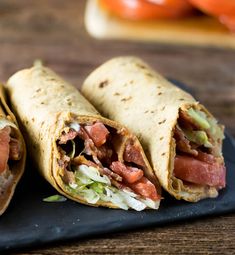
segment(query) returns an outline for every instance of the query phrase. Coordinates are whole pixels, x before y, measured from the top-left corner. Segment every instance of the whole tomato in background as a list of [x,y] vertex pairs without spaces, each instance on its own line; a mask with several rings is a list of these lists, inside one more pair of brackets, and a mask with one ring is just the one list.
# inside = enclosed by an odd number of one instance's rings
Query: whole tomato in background
[[128,19],[137,20],[141,20],[152,19],[156,18],[159,19],[165,19],[178,18],[186,16],[191,14],[193,10],[192,5],[186,0],[100,0],[101,6],[108,10],[112,13],[120,17]]
[[218,17],[221,22],[222,23],[226,25],[229,29],[235,32],[235,0],[189,0],[190,3],[205,13]]

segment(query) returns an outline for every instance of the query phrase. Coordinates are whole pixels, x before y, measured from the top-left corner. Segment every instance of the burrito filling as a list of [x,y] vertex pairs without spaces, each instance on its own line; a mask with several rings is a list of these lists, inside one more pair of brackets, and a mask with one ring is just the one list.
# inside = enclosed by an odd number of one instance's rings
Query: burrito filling
[[14,137],[14,129],[10,126],[4,126],[0,131],[0,191],[1,195],[4,191],[4,190],[12,180],[13,176],[11,169],[12,164],[13,164],[20,160],[22,156],[22,146],[20,142],[20,141],[15,138]]
[[184,184],[192,185],[193,184],[214,187],[218,190],[225,187],[226,183],[225,176],[226,178],[226,171],[224,163],[221,156],[221,142],[224,137],[223,132],[223,128],[219,126],[216,120],[200,110],[195,109],[191,107],[187,111],[180,110],[177,124],[174,131],[174,138],[176,142],[176,154],[174,162],[174,176],[184,182]]
[[140,211],[146,208],[158,209],[161,197],[157,193],[156,188],[153,183],[144,176],[145,163],[138,147],[130,138],[125,145],[123,160],[118,159],[117,147],[118,141],[124,140],[124,133],[116,130],[99,122],[95,122],[91,124],[85,124],[71,123],[62,133],[57,143],[58,149],[60,153],[59,165],[62,170],[62,180],[68,192],[77,195],[82,196],[89,204],[95,204],[98,202],[110,202],[118,207],[126,210],[130,208]]

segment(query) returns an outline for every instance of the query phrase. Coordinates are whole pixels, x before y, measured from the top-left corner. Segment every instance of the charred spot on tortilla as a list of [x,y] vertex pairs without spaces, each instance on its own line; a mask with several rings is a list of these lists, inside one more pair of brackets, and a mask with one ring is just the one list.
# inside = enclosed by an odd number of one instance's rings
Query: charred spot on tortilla
[[163,120],[157,123],[160,125],[166,122],[166,119]]
[[146,66],[142,64],[138,63],[136,63],[136,66],[140,68],[141,69],[146,69]]
[[119,92],[115,92],[114,95],[115,96],[119,96],[121,94]]
[[39,88],[35,91],[38,92],[42,91],[41,90],[41,88]]
[[132,99],[132,96],[128,96],[130,97],[122,98],[121,101],[124,102],[128,101]]
[[148,72],[146,72],[145,75],[149,77],[153,78],[154,76],[152,73]]
[[107,80],[103,80],[105,81],[100,82],[98,86],[100,87],[98,88],[103,88],[109,84],[109,81]]
[[162,95],[163,93],[162,92],[158,92],[158,95]]

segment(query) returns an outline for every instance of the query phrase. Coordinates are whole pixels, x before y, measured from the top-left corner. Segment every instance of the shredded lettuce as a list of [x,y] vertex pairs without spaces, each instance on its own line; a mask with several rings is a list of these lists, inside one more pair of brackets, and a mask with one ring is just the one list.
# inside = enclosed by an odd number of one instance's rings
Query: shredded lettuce
[[[195,142],[196,144],[203,145],[208,148],[212,149],[214,155],[221,155],[221,149],[219,141],[223,140],[224,136],[223,129],[218,123],[216,119],[212,117],[206,115],[206,113],[202,111],[196,109],[190,108],[187,112],[188,114],[198,125],[203,130],[195,131],[184,130],[184,132],[189,141]],[[210,137],[213,142],[210,142],[208,137]],[[205,130],[207,131],[202,131]]]
[[72,140],[71,139],[72,146],[72,150],[69,154],[68,156],[71,158],[74,158],[76,149],[76,145],[74,141]]
[[68,185],[66,185],[67,190],[73,194],[76,194],[84,197],[87,202],[91,204],[95,204],[99,201],[111,202],[118,207],[125,210],[128,210],[128,208],[132,208],[135,210],[140,211],[148,207],[153,209],[157,209],[159,205],[159,201],[153,201],[149,199],[144,199],[136,198],[139,196],[133,192],[129,190],[123,189],[125,190],[120,190],[115,187],[111,186],[111,183],[107,176],[101,176],[98,169],[84,165],[79,165],[75,170],[75,179],[76,183],[71,183]]
[[95,182],[96,183],[92,183],[90,186],[91,190],[92,189],[99,194],[103,194],[104,192],[104,187],[101,183]]
[[78,132],[80,129],[80,125],[78,123],[74,122],[70,124],[70,128],[71,128]]
[[50,196],[46,198],[43,199],[44,202],[63,202],[67,200],[66,198],[60,195],[53,195],[51,196]]
[[196,110],[192,109],[194,108],[189,108],[187,112],[190,117],[203,129],[209,129],[210,127],[210,125],[208,121],[207,120],[206,116],[203,112]]
[[129,206],[137,211],[141,211],[146,208],[146,205],[142,202],[129,195],[129,194],[123,191],[120,191],[120,192],[122,195],[124,199],[128,206]]
[[110,185],[111,184],[109,178],[106,176],[100,176],[100,174],[98,170],[99,169],[97,169],[93,167],[88,167],[84,165],[80,165],[79,167],[79,171],[84,175],[91,179],[91,180]]
[[208,137],[205,131],[196,131],[183,129],[184,133],[189,141],[193,142],[199,145],[203,145],[208,148],[211,148],[212,146],[213,145],[209,142]]

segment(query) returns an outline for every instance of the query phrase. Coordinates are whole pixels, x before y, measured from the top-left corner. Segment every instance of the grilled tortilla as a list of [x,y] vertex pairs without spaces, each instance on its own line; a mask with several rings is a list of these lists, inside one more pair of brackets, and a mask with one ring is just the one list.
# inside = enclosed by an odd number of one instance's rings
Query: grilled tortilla
[[26,150],[23,138],[18,127],[18,125],[14,116],[7,105],[5,99],[4,91],[2,85],[0,85],[0,216],[4,213],[8,206],[14,193],[16,186],[20,179],[24,171],[25,166]]
[[225,187],[225,177],[226,173],[223,157],[221,151],[223,136],[223,128],[206,108],[200,104],[189,94],[175,86],[155,71],[140,59],[133,57],[120,57],[108,61],[91,73],[85,81],[82,88],[82,92],[85,96],[103,115],[121,123],[128,127],[139,139],[142,144],[148,158],[163,188],[176,198],[194,202],[207,197],[216,197],[220,189]]
[[158,209],[160,200],[160,188],[158,182],[137,138],[122,125],[101,116],[93,106],[71,85],[63,80],[49,69],[39,64],[31,68],[19,71],[10,78],[6,86],[13,108],[23,127],[30,155],[47,181],[60,193],[78,202],[94,206],[105,206],[115,208],[127,209],[131,208],[139,211],[148,208]]

